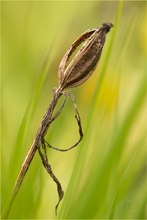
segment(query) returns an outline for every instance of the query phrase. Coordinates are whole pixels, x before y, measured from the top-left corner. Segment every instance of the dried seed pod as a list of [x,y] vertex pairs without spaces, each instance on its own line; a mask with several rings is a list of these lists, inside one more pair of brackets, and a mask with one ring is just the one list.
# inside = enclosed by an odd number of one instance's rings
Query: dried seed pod
[[[104,46],[106,35],[110,30],[113,25],[110,23],[104,23],[99,29],[95,29],[89,30],[82,34],[72,45],[65,54],[62,59],[59,66],[58,74],[60,85],[62,89],[74,87],[78,86],[85,82],[91,75],[95,69],[98,62],[100,58],[103,46]],[[77,46],[79,46],[85,39],[87,39],[86,41],[71,61],[67,67],[66,68],[66,64],[69,58],[75,50]]]

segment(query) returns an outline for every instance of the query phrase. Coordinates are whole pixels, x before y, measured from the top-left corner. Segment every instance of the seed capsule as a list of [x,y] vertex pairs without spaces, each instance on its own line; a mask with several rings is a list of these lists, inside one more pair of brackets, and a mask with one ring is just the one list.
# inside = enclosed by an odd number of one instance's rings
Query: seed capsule
[[[99,29],[95,29],[89,30],[82,34],[72,45],[65,54],[62,59],[59,66],[58,73],[59,80],[60,84],[60,86],[62,89],[74,87],[78,86],[85,82],[91,75],[95,69],[101,55],[102,49],[104,45],[106,37],[106,35],[110,30],[113,25],[110,23],[104,23]],[[72,54],[76,48],[76,47],[80,45],[83,40],[84,42],[86,38],[87,39],[86,41],[71,61],[67,67],[66,68],[66,64],[69,58]]]

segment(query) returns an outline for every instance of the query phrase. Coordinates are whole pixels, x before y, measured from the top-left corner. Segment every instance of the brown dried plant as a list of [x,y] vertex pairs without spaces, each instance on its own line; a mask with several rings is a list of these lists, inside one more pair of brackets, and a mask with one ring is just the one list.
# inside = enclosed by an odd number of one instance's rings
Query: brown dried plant
[[[40,156],[42,161],[43,165],[57,186],[57,188],[59,199],[55,209],[57,215],[58,206],[63,197],[64,193],[61,185],[58,179],[54,174],[48,160],[46,149],[48,147],[58,151],[65,152],[77,146],[82,139],[83,135],[81,121],[77,106],[75,101],[74,96],[63,90],[70,88],[78,86],[85,82],[91,75],[95,69],[98,62],[100,58],[101,54],[106,38],[106,34],[109,32],[113,25],[110,23],[103,23],[102,27],[90,30],[88,30],[78,37],[78,38],[71,46],[67,51],[63,57],[60,63],[58,72],[59,84],[58,88],[53,89],[53,97],[47,110],[43,118],[36,134],[32,145],[29,150],[27,155],[23,163],[17,178],[12,192],[11,199],[13,201],[20,187],[26,173],[28,169],[37,150],[38,150]],[[66,149],[62,149],[51,146],[45,139],[45,135],[47,134],[48,129],[51,124],[60,114],[66,102],[68,96],[70,97],[73,103],[75,111],[75,116],[79,129],[79,133],[80,137],[78,141],[72,146]],[[58,112],[54,114],[54,110],[57,103],[59,99],[62,95],[66,97],[63,103]],[[67,62],[73,53],[76,49],[84,40],[85,42],[68,65],[67,66]],[[11,207],[9,207],[7,214],[8,215]]]

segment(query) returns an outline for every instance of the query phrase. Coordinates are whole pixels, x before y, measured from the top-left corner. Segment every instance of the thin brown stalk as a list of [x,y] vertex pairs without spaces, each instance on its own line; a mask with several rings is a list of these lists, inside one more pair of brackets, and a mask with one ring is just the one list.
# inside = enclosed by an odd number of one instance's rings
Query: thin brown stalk
[[[14,200],[17,194],[25,176],[29,167],[36,152],[40,147],[40,145],[41,145],[45,135],[50,125],[54,119],[54,117],[52,121],[52,115],[58,100],[60,97],[62,93],[62,89],[59,87],[58,89],[54,90],[53,97],[49,106],[42,120],[38,130],[35,137],[32,145],[29,150],[27,155],[23,163],[19,173],[15,182],[15,184],[10,197],[7,207],[3,210],[2,217],[4,219],[6,219],[8,216],[12,206]],[[52,175],[52,177],[58,185],[58,188],[60,184],[57,178],[56,177]],[[51,169],[50,167],[50,171],[51,173]],[[60,190],[62,191],[62,187]]]

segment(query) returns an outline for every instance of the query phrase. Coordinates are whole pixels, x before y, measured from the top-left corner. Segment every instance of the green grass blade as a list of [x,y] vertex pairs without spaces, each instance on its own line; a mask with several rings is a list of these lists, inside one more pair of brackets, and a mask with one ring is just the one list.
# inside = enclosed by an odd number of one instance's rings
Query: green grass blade
[[[85,129],[84,134],[84,139],[82,143],[80,145],[78,154],[76,162],[72,175],[70,179],[70,183],[69,183],[66,196],[64,200],[65,205],[66,203],[66,208],[64,207],[64,203],[63,205],[61,217],[64,218],[70,217],[70,210],[67,205],[69,200],[71,196],[72,198],[71,191],[75,193],[82,170],[82,161],[84,161],[84,156],[86,152],[86,147],[84,146],[85,144],[88,145],[88,139],[85,137],[89,135],[88,134],[91,126],[90,126],[95,107],[95,101],[99,93],[102,82],[106,72],[106,68],[108,64],[108,59],[109,61],[110,54],[115,37],[116,33],[117,26],[120,18],[123,5],[123,1],[122,0],[119,4],[117,11],[115,20],[114,25],[114,30],[111,37],[109,48],[107,51],[104,62],[102,71],[101,72],[100,79],[97,84],[96,87],[94,94],[89,110],[87,117]],[[77,179],[77,183],[76,185],[76,181]],[[73,183],[74,181],[74,185]]]

